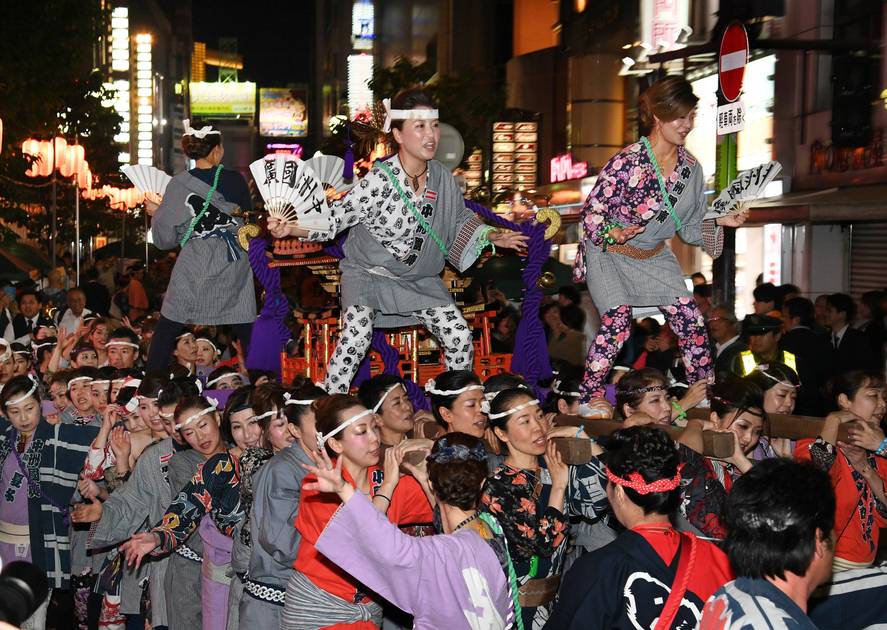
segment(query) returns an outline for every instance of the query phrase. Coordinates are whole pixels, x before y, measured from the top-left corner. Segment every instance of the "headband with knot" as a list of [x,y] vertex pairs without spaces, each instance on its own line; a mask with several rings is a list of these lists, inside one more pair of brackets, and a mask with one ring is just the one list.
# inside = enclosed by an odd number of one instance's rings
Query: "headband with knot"
[[391,98],[384,98],[382,103],[386,113],[385,121],[383,127],[383,131],[387,133],[391,131],[391,122],[395,120],[404,120],[411,119],[430,120],[439,118],[439,113],[437,109],[423,109],[425,108],[407,110],[399,109],[391,109]]
[[294,405],[300,405],[309,406],[316,401],[313,399],[297,399],[288,392],[284,392],[283,397],[285,406]]
[[8,406],[17,404],[22,402],[33,395],[34,395],[37,390],[38,386],[38,382],[34,376],[28,374],[28,378],[31,380],[32,384],[30,388],[27,392],[16,398],[11,400],[6,401],[5,405]]
[[220,130],[215,130],[209,125],[205,126],[198,130],[196,130],[190,126],[190,119],[184,119],[183,122],[184,131],[183,135],[187,136],[191,136],[202,139],[211,134],[221,134]]
[[174,426],[175,430],[179,430],[200,418],[210,413],[215,412],[218,408],[218,401],[210,397],[206,399],[210,406],[189,416],[183,421]]
[[[534,405],[537,406],[541,403],[538,399],[534,399],[518,405],[510,409],[497,413],[489,413],[489,402],[487,405],[488,410],[486,412],[490,420],[493,420],[505,417],[523,410]],[[482,409],[483,411],[483,404]]]
[[374,413],[369,409],[364,409],[364,410],[347,419],[341,424],[328,434],[324,435],[319,431],[316,432],[317,448],[322,449],[326,441],[338,434],[362,418]]
[[642,495],[653,493],[672,491],[680,485],[681,477],[681,470],[684,465],[679,465],[676,474],[671,478],[659,479],[652,482],[646,482],[640,473],[636,472],[629,473],[627,479],[617,476],[611,471],[609,467],[605,467],[605,472],[609,481],[614,484],[632,489]]
[[434,379],[429,379],[426,383],[424,388],[425,392],[433,395],[444,396],[456,396],[466,392],[476,390],[482,390],[484,389],[482,385],[473,384],[467,385],[459,389],[451,390],[439,390]]

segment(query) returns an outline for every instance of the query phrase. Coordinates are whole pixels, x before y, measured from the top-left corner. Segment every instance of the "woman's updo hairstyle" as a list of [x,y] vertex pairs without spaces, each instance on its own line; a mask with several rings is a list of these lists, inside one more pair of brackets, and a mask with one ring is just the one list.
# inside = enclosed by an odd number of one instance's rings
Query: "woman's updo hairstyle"
[[[459,390],[470,385],[482,385],[480,378],[473,372],[469,370],[448,370],[438,375],[435,379],[435,389],[442,391],[452,391]],[[445,429],[449,427],[441,415],[439,409],[441,406],[451,411],[453,405],[461,394],[447,396],[431,393],[430,396],[433,416],[438,424]]]
[[665,376],[655,368],[642,368],[630,371],[621,378],[616,385],[616,409],[621,414],[624,406],[627,405],[635,410],[642,402],[647,388],[661,386],[664,392],[667,385]]
[[[453,432],[435,440],[429,456],[427,468],[429,480],[434,492],[442,502],[465,511],[477,509],[482,492],[482,486],[488,472],[485,460],[477,457],[484,448],[482,439],[460,432]],[[469,451],[468,457],[450,458],[445,455],[449,449],[462,452]]]
[[[331,433],[346,419],[344,412],[348,409],[355,407],[365,407],[356,396],[344,394],[335,394],[316,400],[312,406],[315,412],[316,430],[325,436]],[[324,446],[328,455],[333,458],[339,455],[330,446],[328,441],[325,441]],[[336,437],[341,438],[343,434],[339,433]]]
[[[605,447],[607,467],[617,477],[628,479],[632,473],[638,473],[647,484],[658,480],[674,478],[678,471],[679,459],[678,452],[673,441],[665,431],[648,426],[636,426],[615,431],[609,438],[602,438],[602,443]],[[621,487],[631,502],[641,507],[645,514],[655,513],[668,516],[673,519],[681,503],[681,490],[679,486],[671,491],[642,494],[626,486]]]
[[297,404],[284,404],[284,413],[290,423],[300,426],[302,418],[313,409],[313,403],[322,398],[327,396],[327,393],[320,387],[304,376],[298,376],[293,382],[289,390],[289,396],[294,399],[299,400],[311,400],[312,404],[305,405]]
[[[221,133],[210,133],[201,138],[191,135],[182,135],[181,144],[183,151],[188,158],[195,160],[206,158],[213,149],[221,144]],[[192,120],[192,127],[196,129],[201,129],[204,125]],[[214,126],[210,125],[214,131],[218,129]]]
[[[493,415],[503,413],[529,400],[535,399],[533,392],[522,388],[511,388],[499,392],[495,397],[490,404],[490,414]],[[504,431],[510,416],[503,416],[490,419],[489,423],[492,428],[498,428]]]
[[212,406],[206,399],[199,395],[197,396],[186,396],[180,399],[175,409],[174,416],[176,423],[181,423],[180,422],[187,411],[204,411]]
[[746,379],[738,378],[729,378],[715,384],[709,395],[711,409],[719,418],[723,418],[731,412],[735,412],[735,417],[747,412],[761,416],[766,423],[766,414],[764,410],[764,394],[760,386]]
[[781,382],[790,384],[796,387],[800,385],[799,377],[796,371],[784,363],[774,362],[774,363],[758,365],[758,369],[753,370],[743,378],[748,381],[756,384],[765,392]]
[[14,400],[21,397],[34,388],[34,392],[30,395],[38,402],[41,401],[42,392],[39,383],[35,386],[36,381],[27,375],[21,375],[13,378],[4,385],[0,397],[0,415],[6,415],[6,406],[9,401]]
[[654,128],[654,116],[663,122],[670,122],[686,115],[695,107],[699,99],[693,92],[691,84],[684,77],[670,76],[656,82],[641,94],[639,106],[639,120],[641,132],[647,136]]

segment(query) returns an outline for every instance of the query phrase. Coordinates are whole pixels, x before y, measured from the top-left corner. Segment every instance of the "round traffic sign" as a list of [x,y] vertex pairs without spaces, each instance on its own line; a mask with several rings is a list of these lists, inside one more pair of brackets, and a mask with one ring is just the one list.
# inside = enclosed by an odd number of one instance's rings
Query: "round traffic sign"
[[724,97],[729,103],[737,100],[741,92],[745,68],[748,60],[749,46],[748,37],[744,25],[739,22],[733,22],[726,29],[722,37],[719,52],[719,86]]

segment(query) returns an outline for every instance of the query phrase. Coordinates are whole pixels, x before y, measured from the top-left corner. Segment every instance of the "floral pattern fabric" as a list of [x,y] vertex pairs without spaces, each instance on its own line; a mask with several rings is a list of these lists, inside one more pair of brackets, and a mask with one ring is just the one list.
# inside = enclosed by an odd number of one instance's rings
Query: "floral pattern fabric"
[[[688,297],[680,297],[672,304],[659,307],[667,322],[678,338],[678,345],[681,350],[689,384],[713,377],[713,363],[704,319],[695,301]],[[632,307],[625,305],[604,312],[601,317],[601,326],[589,350],[586,361],[584,378],[580,386],[583,401],[603,396],[605,381],[622,346],[630,335],[632,315]]]
[[227,453],[223,453],[212,457],[201,465],[191,480],[179,493],[170,505],[160,524],[153,528],[152,532],[158,535],[161,541],[155,553],[159,554],[171,551],[181,543],[185,542],[198,526],[202,517],[208,514],[221,532],[225,535],[231,537],[237,524],[243,519],[244,515],[241,498],[240,466],[238,460]]

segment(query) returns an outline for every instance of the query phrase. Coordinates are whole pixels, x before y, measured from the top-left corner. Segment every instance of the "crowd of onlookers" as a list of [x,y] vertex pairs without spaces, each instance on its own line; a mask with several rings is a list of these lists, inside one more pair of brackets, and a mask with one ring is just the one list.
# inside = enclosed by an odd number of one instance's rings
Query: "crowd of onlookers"
[[[0,558],[30,560],[46,571],[54,592],[25,628],[159,628],[316,627],[317,621],[364,619],[370,628],[433,627],[442,619],[462,619],[466,597],[459,575],[470,572],[490,612],[489,628],[650,627],[658,616],[673,613],[673,627],[754,628],[790,618],[795,627],[860,627],[887,620],[887,574],[877,564],[880,527],[887,525],[887,448],[883,369],[884,294],[867,294],[859,306],[847,294],[832,294],[811,302],[790,285],[760,284],[755,290],[755,312],[739,322],[731,309],[711,302],[711,287],[701,282],[693,291],[710,331],[716,383],[688,383],[674,333],[654,318],[638,319],[612,373],[606,402],[590,409],[579,402],[582,368],[596,322],[586,292],[564,286],[539,309],[556,378],[536,384],[508,372],[483,379],[469,370],[446,371],[425,385],[418,399],[401,377],[385,374],[363,381],[352,395],[330,395],[304,378],[284,386],[276,373],[246,371],[244,349],[225,327],[188,326],[177,337],[165,370],[145,372],[159,295],[137,262],[111,274],[100,265],[87,271],[82,285],[53,296],[25,284],[4,291],[0,352]],[[499,291],[485,286],[476,297],[494,311],[493,351],[512,352],[520,310]],[[770,420],[780,414],[826,416],[818,435],[795,441],[772,434]],[[620,419],[625,429],[597,439],[566,416]],[[568,463],[554,444],[559,437],[588,442],[589,457]],[[734,435],[733,453],[713,455],[706,430]],[[414,572],[433,575],[429,592],[403,591]],[[652,427],[683,427],[677,442]],[[668,584],[686,601],[671,611]],[[687,412],[708,406],[705,419]],[[463,529],[475,531],[479,539],[466,540]],[[360,534],[343,523],[361,522]]]

